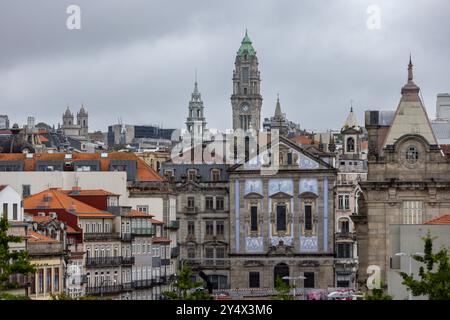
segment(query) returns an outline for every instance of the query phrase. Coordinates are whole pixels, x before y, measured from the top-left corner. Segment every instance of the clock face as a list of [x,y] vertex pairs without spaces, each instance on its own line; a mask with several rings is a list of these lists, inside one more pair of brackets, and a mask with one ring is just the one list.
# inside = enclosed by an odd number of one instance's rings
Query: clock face
[[249,105],[247,104],[243,104],[242,106],[241,104],[241,109],[243,112],[247,112],[249,109]]

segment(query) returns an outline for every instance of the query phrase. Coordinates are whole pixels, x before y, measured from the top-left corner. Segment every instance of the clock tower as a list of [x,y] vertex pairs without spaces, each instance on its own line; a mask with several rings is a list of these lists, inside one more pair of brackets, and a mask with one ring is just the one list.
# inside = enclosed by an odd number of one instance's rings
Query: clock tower
[[231,99],[233,118],[233,130],[240,129],[245,131],[251,128],[257,131],[260,129],[260,118],[262,102],[262,97],[260,93],[260,73],[258,67],[258,60],[250,39],[246,31],[245,36],[237,53],[235,61],[235,69],[233,72],[233,92]]

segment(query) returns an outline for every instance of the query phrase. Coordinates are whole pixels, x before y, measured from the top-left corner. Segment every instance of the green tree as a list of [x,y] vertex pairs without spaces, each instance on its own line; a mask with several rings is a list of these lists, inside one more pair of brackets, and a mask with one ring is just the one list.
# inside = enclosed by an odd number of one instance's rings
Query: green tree
[[163,294],[167,299],[176,300],[209,300],[213,297],[207,293],[202,289],[203,285],[201,281],[197,282],[192,280],[193,276],[193,270],[188,266],[184,266],[181,270],[177,280],[174,284],[175,289],[176,287],[176,292],[164,292]]
[[27,276],[35,272],[35,267],[30,262],[28,252],[24,251],[13,252],[9,250],[9,243],[19,243],[24,240],[20,237],[11,235],[8,234],[9,224],[6,218],[0,218],[0,299],[23,299],[25,296],[15,296],[7,293],[4,291],[11,289],[18,288],[19,284],[15,282],[11,282],[10,277],[13,275],[19,274]]
[[274,298],[274,299],[279,300],[294,300],[294,297],[290,294],[291,288],[292,290],[295,286],[288,283],[284,281],[281,277],[277,277],[275,281],[275,288],[277,292],[277,294]]
[[429,232],[428,232],[427,236],[423,237],[424,245],[424,256],[413,256],[413,259],[423,264],[419,269],[419,280],[414,279],[414,275],[410,275],[404,272],[399,273],[403,279],[403,283],[414,296],[424,295],[428,296],[429,300],[450,300],[450,269],[448,248],[442,247],[437,253],[433,254],[433,240],[436,238],[432,238]]
[[365,295],[365,300],[393,300],[393,298],[391,295],[385,294],[383,289],[381,288],[375,288],[370,291],[372,292]]

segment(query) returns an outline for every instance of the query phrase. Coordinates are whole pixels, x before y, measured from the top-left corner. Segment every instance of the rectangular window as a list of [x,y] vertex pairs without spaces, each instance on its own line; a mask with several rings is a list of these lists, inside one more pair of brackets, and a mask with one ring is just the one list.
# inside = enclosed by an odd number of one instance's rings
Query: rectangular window
[[214,261],[214,248],[212,247],[206,247],[205,250],[205,264],[208,265],[212,265]]
[[18,205],[19,204],[15,203],[13,205],[13,220],[16,221],[18,220]]
[[404,201],[403,204],[403,224],[422,224],[423,218],[423,202],[421,201]]
[[44,293],[44,269],[39,269],[38,276],[39,292],[40,293]]
[[337,246],[337,258],[352,258],[352,244],[350,243],[338,243]]
[[286,206],[284,205],[277,205],[276,209],[277,213],[277,231],[286,231]]
[[195,206],[195,198],[193,197],[188,197],[187,200],[187,204],[188,208],[194,208]]
[[196,170],[189,170],[188,173],[188,180],[191,181],[195,181],[196,179],[197,174]]
[[3,217],[6,219],[8,219],[8,203],[3,203]]
[[304,210],[305,208],[305,230],[307,231],[311,231],[312,229],[312,206],[310,205],[305,205]]
[[242,67],[242,82],[245,83],[249,83],[250,74],[249,73],[249,67]]
[[194,221],[188,221],[188,226],[187,224],[188,229],[187,231],[188,235],[193,236],[195,235],[195,225]]
[[287,161],[288,165],[291,165],[292,163],[292,153],[288,153],[287,156]]
[[344,206],[344,199],[343,195],[338,195],[338,208],[339,210],[343,210]]
[[251,210],[250,214],[251,214],[250,220],[251,226],[251,231],[258,231],[258,216],[257,218],[258,212],[258,207],[256,206],[251,206]]
[[348,195],[344,195],[344,210],[349,210],[350,208],[350,196]]
[[260,273],[258,272],[249,272],[249,287],[252,288],[259,288],[260,286]]
[[216,247],[216,259],[220,259],[218,260],[216,260],[216,264],[219,265],[224,265],[225,261],[226,260],[222,260],[225,258],[225,248],[223,247]]
[[214,232],[214,226],[213,221],[207,221],[205,222],[206,234],[208,236],[213,236]]
[[147,205],[137,205],[137,211],[144,213],[148,213],[149,211],[149,206]]
[[216,221],[216,235],[221,236],[225,235],[224,234],[224,221],[220,220],[218,221]]
[[224,210],[224,198],[222,197],[216,197],[216,210]]
[[54,269],[54,282],[53,280],[54,291],[57,292],[59,291],[59,267],[58,267]]
[[22,185],[22,195],[23,199],[24,199],[29,196],[31,195],[31,186],[29,185]]
[[220,180],[220,171],[218,170],[212,170],[211,173],[211,178],[213,179],[210,179],[214,182],[216,182]]
[[195,259],[196,255],[196,251],[194,246],[189,246],[187,250],[187,255],[188,259]]
[[213,209],[213,205],[214,201],[213,197],[206,197],[205,200],[205,209],[207,210],[211,210]]
[[305,272],[304,275],[305,279],[304,280],[304,288],[315,288],[315,276],[314,272]]

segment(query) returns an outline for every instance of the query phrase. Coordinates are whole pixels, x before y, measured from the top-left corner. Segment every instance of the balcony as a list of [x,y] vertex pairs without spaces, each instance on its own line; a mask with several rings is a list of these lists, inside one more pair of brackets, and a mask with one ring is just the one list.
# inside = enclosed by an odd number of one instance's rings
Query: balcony
[[336,240],[356,240],[356,233],[352,232],[344,231],[339,231],[341,232],[336,232],[335,235]]
[[134,289],[138,289],[147,288],[154,286],[156,283],[155,279],[147,279],[143,280],[136,280],[132,282],[132,285]]
[[121,238],[119,233],[84,233],[84,240],[87,241],[103,241],[116,240],[120,240]]
[[134,236],[138,235],[139,236],[153,236],[157,233],[156,232],[154,227],[149,227],[151,228],[132,228],[131,234]]
[[128,282],[126,283],[122,283],[123,291],[132,291],[133,289],[133,284],[132,282]]
[[99,295],[106,294],[119,293],[123,291],[123,286],[121,285],[106,285],[102,286],[98,286],[86,287],[86,295]]
[[226,269],[230,268],[230,260],[227,258],[207,258],[203,259],[188,259],[184,260],[184,264],[188,265],[194,268],[207,268],[222,269]]
[[122,265],[133,265],[135,261],[135,258],[133,257],[122,257]]
[[172,220],[167,227],[167,229],[179,230],[178,229],[180,228],[180,222],[177,220]]
[[132,234],[130,233],[122,233],[121,237],[122,241],[130,242],[132,239]]
[[198,212],[198,207],[185,207],[185,214],[197,214]]
[[175,258],[179,257],[180,253],[180,247],[178,246],[171,248],[171,258]]
[[86,266],[89,267],[107,267],[120,266],[122,263],[122,257],[118,256],[113,256],[115,257],[87,257],[86,260]]

